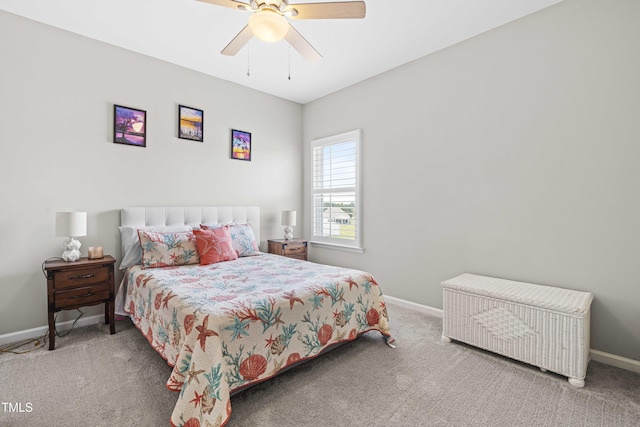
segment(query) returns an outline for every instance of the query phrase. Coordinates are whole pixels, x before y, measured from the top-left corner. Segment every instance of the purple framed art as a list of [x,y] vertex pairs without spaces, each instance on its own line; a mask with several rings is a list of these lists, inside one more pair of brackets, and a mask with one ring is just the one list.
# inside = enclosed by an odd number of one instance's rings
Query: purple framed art
[[251,133],[232,129],[231,146],[231,158],[240,160],[251,161]]
[[146,111],[117,105],[114,105],[114,143],[124,144],[142,147],[146,147]]

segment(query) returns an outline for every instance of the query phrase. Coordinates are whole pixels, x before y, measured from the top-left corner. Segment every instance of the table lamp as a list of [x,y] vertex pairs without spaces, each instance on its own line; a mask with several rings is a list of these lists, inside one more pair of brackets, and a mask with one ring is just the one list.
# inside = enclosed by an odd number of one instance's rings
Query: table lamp
[[56,237],[68,237],[63,244],[64,251],[62,255],[62,259],[68,262],[73,261],[77,261],[80,257],[80,251],[81,243],[73,237],[86,236],[87,218],[87,212],[56,212]]
[[292,227],[296,225],[296,211],[292,210],[288,210],[286,211],[282,211],[281,223],[284,227],[284,240],[291,240],[293,237],[293,231]]

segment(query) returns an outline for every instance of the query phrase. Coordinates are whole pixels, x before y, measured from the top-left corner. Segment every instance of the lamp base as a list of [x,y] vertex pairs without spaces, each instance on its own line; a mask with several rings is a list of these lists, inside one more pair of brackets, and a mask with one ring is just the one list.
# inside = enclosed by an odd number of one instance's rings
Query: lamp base
[[287,240],[291,240],[293,237],[293,231],[292,227],[288,226],[285,226],[284,229],[284,239]]
[[68,237],[70,238],[63,243],[64,252],[61,256],[63,260],[67,262],[71,262],[76,261],[80,259],[80,253],[79,248],[81,247],[81,243],[77,240],[72,237]]

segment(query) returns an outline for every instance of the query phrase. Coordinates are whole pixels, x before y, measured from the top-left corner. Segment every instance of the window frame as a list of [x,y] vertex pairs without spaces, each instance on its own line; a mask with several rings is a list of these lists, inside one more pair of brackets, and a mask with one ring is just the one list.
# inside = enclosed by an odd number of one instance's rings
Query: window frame
[[[357,129],[352,131],[313,140],[310,145],[310,212],[308,217],[310,226],[310,244],[316,246],[342,250],[359,253],[363,253],[362,236],[362,129]],[[316,166],[314,160],[314,154],[317,147],[324,147],[352,141],[355,142],[355,185],[349,189],[349,192],[355,192],[355,240],[349,240],[335,237],[315,235],[315,195],[327,190],[323,189],[316,190],[314,180],[316,170]]]

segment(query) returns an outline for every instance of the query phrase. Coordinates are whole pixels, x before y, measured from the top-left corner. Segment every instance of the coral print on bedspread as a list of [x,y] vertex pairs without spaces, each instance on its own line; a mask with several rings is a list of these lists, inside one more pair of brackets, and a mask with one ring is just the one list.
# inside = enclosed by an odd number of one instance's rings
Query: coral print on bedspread
[[[134,322],[154,348],[174,368],[166,386],[180,394],[171,418],[171,424],[178,427],[219,426],[225,425],[231,414],[230,392],[271,377],[291,364],[314,357],[331,344],[354,339],[362,333],[376,329],[391,342],[387,312],[381,290],[372,276],[365,272],[311,263],[267,254],[202,266],[196,265],[151,269],[132,266],[125,274],[127,292],[125,305]],[[388,350],[387,346],[381,346],[380,351]]]

